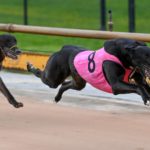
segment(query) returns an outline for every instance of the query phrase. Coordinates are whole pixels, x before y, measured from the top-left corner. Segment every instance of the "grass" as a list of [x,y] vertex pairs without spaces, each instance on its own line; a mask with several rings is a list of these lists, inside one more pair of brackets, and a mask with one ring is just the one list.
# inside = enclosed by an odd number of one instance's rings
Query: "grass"
[[[99,3],[100,0],[42,0],[28,0],[29,25],[47,26],[56,27],[72,28],[87,29],[100,30],[100,22],[99,17],[100,19],[99,8],[100,4]],[[104,41],[100,40],[91,39],[73,38],[53,36],[48,36],[28,34],[16,33],[14,34],[18,40],[18,45],[25,51],[33,51],[37,52],[50,53],[59,50],[63,45],[70,44],[77,45],[91,49],[97,49],[102,46]],[[23,1],[17,0],[2,0],[0,7],[0,13],[1,23],[8,23],[23,24]],[[111,9],[113,12],[114,31],[119,31],[128,32],[128,0],[106,0],[107,4],[107,10]],[[142,0],[142,4],[140,0],[136,0],[136,32],[146,33],[150,33],[150,27],[149,29],[150,23],[149,4],[150,4],[149,0]]]

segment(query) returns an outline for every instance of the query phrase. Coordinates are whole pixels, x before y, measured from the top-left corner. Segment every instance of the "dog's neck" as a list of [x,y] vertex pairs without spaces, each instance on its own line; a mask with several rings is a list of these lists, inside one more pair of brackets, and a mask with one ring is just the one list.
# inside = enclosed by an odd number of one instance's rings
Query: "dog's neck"
[[105,49],[106,51],[107,52],[115,56],[121,61],[124,66],[124,67],[128,68],[133,67],[132,65],[130,56],[126,50],[122,49]]

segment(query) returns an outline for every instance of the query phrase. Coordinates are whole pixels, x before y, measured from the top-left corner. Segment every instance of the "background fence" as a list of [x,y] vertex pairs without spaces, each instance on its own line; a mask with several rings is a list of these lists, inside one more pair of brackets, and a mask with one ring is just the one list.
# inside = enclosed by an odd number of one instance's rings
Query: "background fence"
[[[96,30],[100,29],[100,0],[81,0],[83,1],[77,0],[35,0],[28,0],[28,13],[29,19],[28,21],[29,25],[30,25],[52,26],[59,27],[76,28],[87,29],[96,29]],[[23,11],[23,4],[24,0],[4,0],[6,1],[1,1],[0,10],[0,15],[2,24],[3,23],[9,23],[24,24]],[[111,9],[113,13],[114,29],[116,31],[128,31],[128,0],[106,0],[106,4],[107,12],[110,8]],[[136,31],[138,32],[142,32],[146,33],[150,31],[149,26],[150,26],[150,22],[149,20],[150,16],[149,11],[149,4],[150,4],[149,0],[135,0],[136,20]]]
[[[29,25],[46,26],[52,27],[73,28],[83,29],[98,30],[100,29],[100,0],[64,0],[28,0],[28,13],[29,17],[28,22]],[[27,35],[21,34],[15,34],[16,38],[17,36],[19,46],[23,49],[26,50],[39,52],[40,51],[48,53],[58,50],[62,45],[69,44],[77,45],[85,47],[89,49],[97,49],[103,45],[103,41],[91,39],[90,40],[86,39],[79,39],[81,38],[76,39],[59,37],[55,36],[55,37],[48,36],[34,35]],[[106,4],[107,12],[110,8],[113,13],[113,20],[114,26],[113,31],[122,32],[128,32],[128,0],[106,0]],[[0,13],[1,23],[24,24],[23,13],[23,0],[1,0]],[[141,33],[150,33],[150,17],[149,8],[150,0],[135,0],[136,12],[136,32]]]

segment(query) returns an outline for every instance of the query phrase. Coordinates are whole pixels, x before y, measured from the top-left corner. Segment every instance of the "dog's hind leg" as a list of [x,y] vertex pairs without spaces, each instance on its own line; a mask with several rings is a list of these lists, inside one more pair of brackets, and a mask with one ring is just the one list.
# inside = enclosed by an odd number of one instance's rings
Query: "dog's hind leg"
[[61,100],[62,96],[62,95],[66,90],[71,89],[77,90],[81,90],[85,87],[86,83],[83,79],[79,78],[81,79],[75,80],[74,79],[70,81],[67,81],[63,83],[62,84],[55,98],[55,102],[59,102]]
[[57,88],[61,83],[65,84],[64,80],[67,78],[68,74],[69,73],[65,73],[64,69],[62,72],[57,66],[57,69],[55,65],[49,67],[49,69],[45,68],[45,69],[46,70],[42,71],[39,69],[34,67],[32,64],[28,63],[27,64],[27,70],[32,73],[37,77],[41,79],[43,83],[50,87],[51,88]]
[[70,81],[65,81],[61,84],[64,85],[66,85],[72,82]]
[[41,78],[42,74],[42,71],[40,69],[36,68],[30,63],[28,61],[27,65],[27,69],[29,73],[30,72],[34,74],[36,76],[40,78]]
[[32,64],[28,62],[27,64],[27,68],[28,72],[31,72],[32,73],[37,77],[41,79],[43,83],[44,83],[50,87],[51,87],[51,83],[50,85],[47,79],[47,78],[44,77],[44,72],[39,69],[40,68],[35,68]]

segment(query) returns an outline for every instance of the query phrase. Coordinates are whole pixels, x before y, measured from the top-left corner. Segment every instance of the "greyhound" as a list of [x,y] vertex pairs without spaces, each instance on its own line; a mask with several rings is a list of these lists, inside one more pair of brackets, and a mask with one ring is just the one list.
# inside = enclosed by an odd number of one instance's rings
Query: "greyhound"
[[[144,74],[145,76],[149,75],[150,57],[150,49],[144,42],[138,41],[131,39],[121,38],[116,39],[108,40],[104,43],[104,46],[98,50],[94,51],[83,48],[76,46],[67,45],[62,47],[61,50],[53,54],[49,59],[44,70],[44,71],[34,67],[29,61],[27,64],[27,70],[35,75],[41,79],[43,83],[47,85],[51,88],[57,88],[60,84],[61,86],[55,98],[55,102],[59,102],[62,97],[62,95],[67,89],[82,90],[86,86],[86,82],[90,83],[93,86],[98,89],[109,93],[113,93],[115,95],[120,94],[135,93],[141,95],[142,98],[145,105],[149,103],[150,97],[150,90],[144,79]],[[66,81],[68,76],[72,76],[72,80]],[[131,79],[131,75],[135,82],[130,82],[129,79]]]
[[[19,54],[21,54],[20,48],[19,50],[17,46],[17,41],[15,37],[9,34],[2,34],[4,35],[0,35],[0,69],[2,69],[2,63],[5,57],[8,57],[13,59],[17,59]],[[0,90],[7,99],[9,103],[13,105],[16,108],[23,107],[23,104],[19,102],[18,103],[9,91],[2,80],[1,76],[0,78]]]

